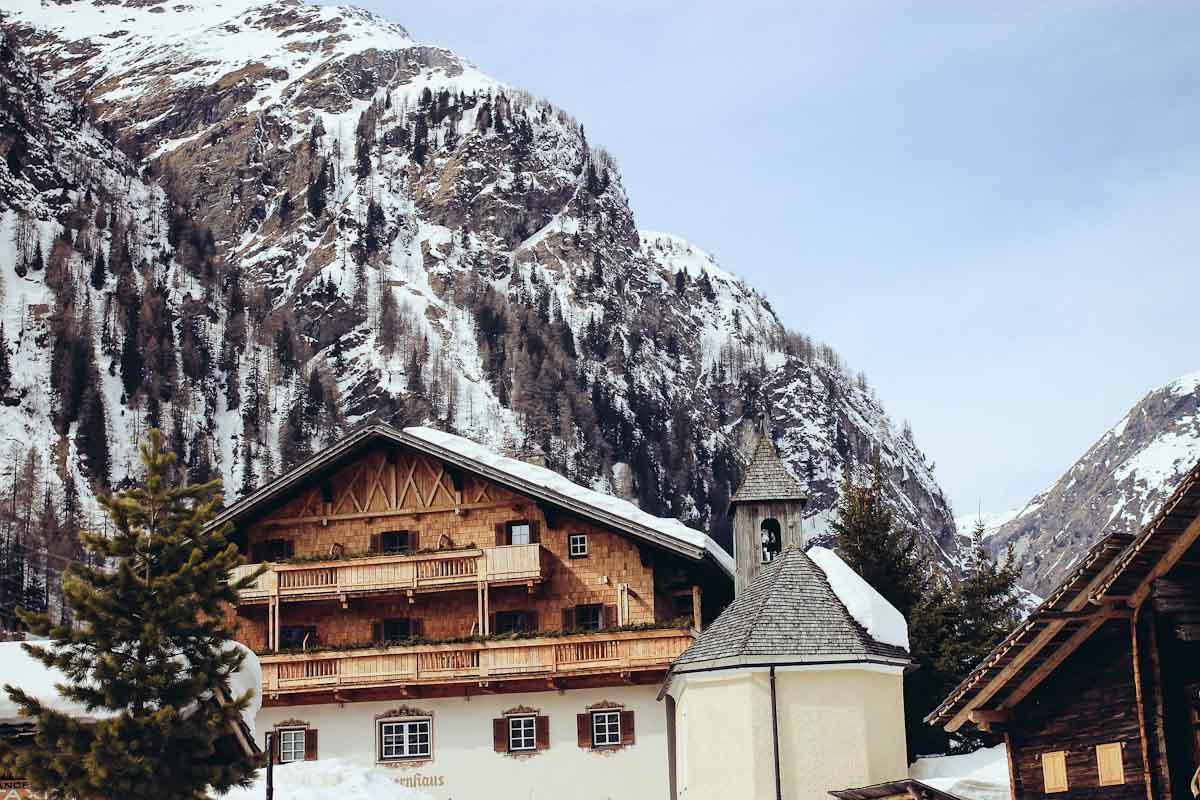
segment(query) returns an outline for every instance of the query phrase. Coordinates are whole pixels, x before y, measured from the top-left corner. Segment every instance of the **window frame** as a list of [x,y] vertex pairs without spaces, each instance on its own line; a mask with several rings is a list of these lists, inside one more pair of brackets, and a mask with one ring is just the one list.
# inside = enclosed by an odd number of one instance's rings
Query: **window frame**
[[282,650],[306,649],[304,643],[305,635],[301,635],[300,640],[291,646],[287,645],[285,631],[301,631],[306,633],[310,645],[315,645],[317,642],[318,630],[316,625],[286,625],[280,626],[279,635],[279,649]]
[[[592,747],[596,749],[621,747],[621,709],[601,709],[590,712],[591,719]],[[602,733],[600,727],[602,719],[604,728]]]
[[[430,760],[433,756],[433,717],[424,716],[422,717],[377,719],[376,728],[378,740],[376,756],[379,763]],[[403,754],[399,755],[387,755],[387,737],[397,735],[386,733],[387,729],[392,726],[401,728],[403,732],[400,734]],[[425,752],[409,752],[412,743],[410,737],[422,735],[420,731],[410,732],[410,727],[423,725],[425,726],[424,734],[425,738]]]
[[[523,633],[532,632],[530,612],[526,610],[506,610],[504,611],[497,611],[495,615],[495,629],[491,632],[495,634],[518,633]],[[501,622],[502,618],[507,618],[518,622],[519,624],[506,628]]]
[[[278,729],[275,733],[279,738],[279,764],[293,763],[306,760],[307,734],[307,728],[294,728],[290,727]],[[297,734],[299,735],[299,748],[297,752],[295,739]],[[285,756],[288,752],[292,754],[292,759]]]
[[[575,606],[575,623],[578,630],[590,632],[600,631],[604,629],[604,609],[603,604],[594,604],[580,604]],[[596,623],[594,628],[584,624],[583,618],[585,609],[589,612],[594,609],[596,616]]]
[[[381,555],[403,555],[413,553],[411,532],[407,530],[393,530],[379,533],[379,546]],[[403,547],[399,548],[388,546],[388,537],[402,537]]]
[[[384,643],[395,642],[403,642],[413,638],[412,618],[402,617],[404,618],[386,618],[381,621],[382,640]],[[402,622],[407,630],[407,635],[403,637],[389,637],[388,632],[389,625],[396,625]]]
[[[570,559],[581,559],[588,558],[589,554],[589,545],[587,533],[573,533],[568,536],[568,555]],[[582,549],[577,551],[576,546],[577,542],[582,544]]]
[[[527,520],[515,520],[507,523],[508,545],[527,545],[533,543],[533,529],[531,521]],[[525,541],[517,541],[516,534],[517,528],[524,528],[524,533]]]
[[[530,714],[521,714],[506,717],[508,734],[508,752],[518,753],[537,752],[537,730],[536,715]],[[524,744],[518,745],[513,743],[518,739]],[[519,731],[515,729],[518,724],[522,730]]]
[[[782,552],[782,526],[778,519],[770,517],[763,520],[760,524],[759,532],[760,536],[760,556],[762,564],[768,564],[780,556]],[[768,545],[767,535],[773,537],[773,541]],[[767,524],[773,522],[773,526]]]

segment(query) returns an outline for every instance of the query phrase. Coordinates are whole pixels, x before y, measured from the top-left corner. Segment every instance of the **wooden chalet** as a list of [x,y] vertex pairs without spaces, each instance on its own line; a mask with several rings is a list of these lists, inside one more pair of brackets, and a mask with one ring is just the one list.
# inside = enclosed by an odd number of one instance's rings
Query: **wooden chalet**
[[1039,608],[978,665],[926,720],[952,732],[970,726],[1004,736],[1008,751],[1014,800],[1044,796],[1141,800],[1191,800],[1197,790],[1195,776],[1200,765],[1200,467],[1196,465],[1158,513],[1136,536],[1112,534],[1097,542]]
[[265,707],[620,685],[657,685],[707,620],[715,617],[732,596],[732,561],[705,534],[642,512],[633,504],[577,486],[549,470],[492,453],[469,440],[428,429],[374,425],[361,430],[231,506],[212,524],[235,523],[235,539],[253,563],[238,569],[235,578],[266,568],[251,587],[241,592],[237,609],[242,641],[261,655]]

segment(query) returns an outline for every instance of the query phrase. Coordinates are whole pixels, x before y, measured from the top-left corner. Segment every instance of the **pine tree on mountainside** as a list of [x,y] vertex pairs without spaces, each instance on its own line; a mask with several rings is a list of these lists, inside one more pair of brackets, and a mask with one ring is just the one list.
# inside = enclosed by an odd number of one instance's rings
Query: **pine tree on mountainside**
[[[0,767],[8,775],[27,780],[35,791],[89,798],[152,798],[156,800],[198,800],[250,782],[258,765],[239,751],[216,747],[217,739],[237,724],[250,696],[231,697],[229,682],[245,656],[229,645],[234,633],[223,612],[250,580],[226,582],[231,569],[243,561],[227,538],[230,529],[204,530],[220,502],[219,482],[189,486],[173,485],[174,456],[164,451],[162,434],[152,430],[148,442],[140,447],[146,476],[143,484],[100,501],[112,522],[111,535],[84,534],[85,548],[99,560],[114,565],[113,570],[74,564],[64,586],[65,600],[75,618],[74,626],[55,624],[44,615],[21,614],[32,630],[56,640],[57,646],[25,646],[39,660],[66,673],[69,682],[59,689],[66,698],[90,708],[114,713],[88,722],[51,709],[12,686],[4,687],[25,715],[37,721],[38,739],[25,747],[0,742]],[[227,703],[211,702],[212,697],[229,698]]]
[[3,321],[0,319],[0,397],[5,396],[11,387],[12,373],[9,351]]
[[102,250],[97,250],[90,274],[91,285],[97,290],[102,290],[106,284],[107,278],[107,269]]

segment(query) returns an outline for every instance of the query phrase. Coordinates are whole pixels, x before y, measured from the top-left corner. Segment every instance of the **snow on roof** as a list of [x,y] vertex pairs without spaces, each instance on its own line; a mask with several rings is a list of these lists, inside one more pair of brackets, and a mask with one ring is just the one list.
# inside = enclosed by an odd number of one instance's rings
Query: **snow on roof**
[[[115,716],[111,709],[89,710],[81,704],[63,697],[56,686],[68,682],[66,675],[56,668],[49,667],[25,651],[20,642],[9,642],[0,644],[0,685],[6,684],[15,686],[50,709],[75,717],[96,719]],[[236,698],[248,690],[254,691],[249,705],[242,716],[251,733],[254,734],[254,721],[261,706],[261,666],[254,652],[237,642],[229,645],[241,650],[246,654],[241,667],[230,679],[231,694]],[[0,720],[22,717],[19,706],[11,700],[7,692],[0,690]],[[46,641],[33,644],[51,644]]]
[[909,772],[910,777],[941,791],[970,800],[1009,800],[1011,792],[1006,746],[1001,744],[963,755],[920,758],[911,765]]
[[820,546],[808,548],[807,554],[823,571],[834,593],[858,623],[877,641],[909,650],[908,630],[906,620],[900,612],[842,560],[834,551]]
[[503,456],[474,441],[448,433],[425,427],[411,427],[403,429],[405,434],[524,481],[610,514],[622,517],[638,525],[693,546],[704,548],[727,573],[734,575],[734,559],[707,534],[689,527],[676,519],[658,517],[645,512],[632,502],[580,486],[552,470]]
[[[377,767],[370,767],[339,758],[323,758],[319,760],[295,762],[274,767],[274,784],[275,796],[289,800],[343,800],[347,798],[373,798],[377,800],[428,800],[428,795],[406,787],[401,784],[395,771]],[[264,800],[266,796],[266,783],[265,770],[260,770],[257,781],[247,788],[236,788],[221,796],[219,800]]]

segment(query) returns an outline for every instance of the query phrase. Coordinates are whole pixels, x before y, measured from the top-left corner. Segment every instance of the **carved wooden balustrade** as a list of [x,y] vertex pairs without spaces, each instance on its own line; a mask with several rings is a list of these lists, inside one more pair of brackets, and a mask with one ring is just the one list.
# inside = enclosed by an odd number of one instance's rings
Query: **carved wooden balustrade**
[[[361,594],[395,591],[418,591],[470,588],[482,583],[497,585],[539,582],[544,576],[544,554],[539,544],[528,544],[405,555],[386,555],[322,562],[268,564],[267,569],[253,584],[239,593],[239,602],[247,604],[259,602],[340,598]],[[231,573],[231,581],[254,573],[261,565],[254,564],[238,567]]]
[[569,636],[507,640],[489,640],[475,643],[384,647],[342,651],[288,654],[261,655],[264,695],[273,696],[299,692],[541,677],[550,678],[664,669],[690,645],[694,635],[690,630],[658,629],[653,630],[583,633]]

